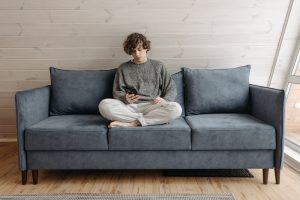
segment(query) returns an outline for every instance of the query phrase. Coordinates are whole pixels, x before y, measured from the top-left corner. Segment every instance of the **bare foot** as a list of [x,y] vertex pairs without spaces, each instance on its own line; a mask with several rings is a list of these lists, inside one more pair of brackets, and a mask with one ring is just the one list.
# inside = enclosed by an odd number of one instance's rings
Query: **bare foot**
[[139,125],[138,121],[128,122],[112,121],[114,122],[111,122],[108,126],[108,128],[117,127],[135,127],[139,126]]

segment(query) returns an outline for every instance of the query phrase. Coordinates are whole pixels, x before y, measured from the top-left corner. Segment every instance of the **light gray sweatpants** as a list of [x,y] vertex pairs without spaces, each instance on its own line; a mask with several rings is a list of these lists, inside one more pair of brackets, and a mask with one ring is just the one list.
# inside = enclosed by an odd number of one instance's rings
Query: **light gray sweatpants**
[[142,126],[167,123],[180,116],[182,112],[182,109],[179,103],[173,102],[167,102],[156,104],[152,102],[142,103],[124,104],[122,101],[115,99],[103,99],[99,104],[99,110],[102,116],[108,119],[113,121],[130,122],[138,120]]

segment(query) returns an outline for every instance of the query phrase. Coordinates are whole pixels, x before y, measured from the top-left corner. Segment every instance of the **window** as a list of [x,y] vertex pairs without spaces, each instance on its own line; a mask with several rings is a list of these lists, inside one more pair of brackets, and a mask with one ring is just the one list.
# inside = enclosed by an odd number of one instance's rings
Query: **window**
[[286,137],[287,139],[291,140],[295,143],[300,145],[300,84],[291,84],[289,91],[288,97],[286,103],[285,127]]
[[285,127],[285,136],[286,146],[285,151],[287,165],[288,164],[300,172],[300,66],[299,68],[300,62],[300,40],[299,42],[298,49],[292,66],[290,70],[286,85],[286,92]]

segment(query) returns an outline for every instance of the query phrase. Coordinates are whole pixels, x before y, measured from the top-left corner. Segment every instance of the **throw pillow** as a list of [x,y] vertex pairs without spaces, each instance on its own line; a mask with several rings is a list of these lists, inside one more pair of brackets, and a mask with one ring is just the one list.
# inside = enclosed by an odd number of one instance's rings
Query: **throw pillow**
[[50,115],[78,114],[99,114],[98,105],[102,99],[107,98],[112,98],[112,91],[114,76],[117,69],[107,70],[66,70],[50,67],[51,87],[50,111]]
[[250,65],[240,67],[228,69],[195,69],[183,68],[184,72],[185,94],[186,115],[192,115],[208,113],[241,113],[246,112],[248,108],[249,94],[249,83]]
[[177,89],[177,96],[175,100],[175,102],[179,103],[181,105],[182,109],[182,115],[180,116],[185,116],[184,99],[184,89],[183,76],[183,72],[181,71],[178,72],[171,75],[171,76],[173,79],[176,85]]

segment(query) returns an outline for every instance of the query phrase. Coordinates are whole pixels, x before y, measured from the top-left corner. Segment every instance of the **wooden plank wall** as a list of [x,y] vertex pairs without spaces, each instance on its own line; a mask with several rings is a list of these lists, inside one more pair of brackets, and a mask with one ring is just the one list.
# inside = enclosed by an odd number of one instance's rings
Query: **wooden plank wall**
[[[55,66],[66,69],[105,69],[114,68],[129,58],[122,50],[121,46],[124,39],[130,32],[140,32],[146,34],[152,42],[153,46],[149,56],[163,61],[171,72],[177,72],[181,67],[202,68],[224,68],[235,67],[248,64],[252,65],[250,81],[254,84],[265,85],[267,84],[275,53],[286,15],[291,0],[274,1],[270,0],[153,0],[121,0],[117,1],[105,0],[0,0],[0,140],[14,140],[16,131],[15,124],[15,111],[14,96],[16,91],[32,88],[49,84],[49,66]],[[299,15],[300,11],[299,0],[295,0],[289,23],[272,82],[273,87],[282,88],[292,53],[299,34]]]

